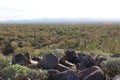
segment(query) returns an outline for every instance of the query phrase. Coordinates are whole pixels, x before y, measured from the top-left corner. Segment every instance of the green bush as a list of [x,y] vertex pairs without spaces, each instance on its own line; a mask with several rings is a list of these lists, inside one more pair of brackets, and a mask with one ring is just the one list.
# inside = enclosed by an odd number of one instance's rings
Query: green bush
[[96,48],[96,42],[94,41],[93,40],[90,44],[89,42],[88,49],[93,50],[97,49]]
[[120,58],[111,58],[107,60],[103,62],[102,61],[102,65],[104,70],[108,75],[109,76],[114,76],[120,74]]
[[18,43],[14,41],[11,42],[11,47],[15,49],[17,49],[18,45]]
[[39,56],[43,56],[47,54],[52,53],[56,55],[58,57],[62,57],[64,54],[64,50],[62,49],[53,49],[51,50],[43,50],[37,55]]
[[4,40],[4,36],[2,35],[0,35],[0,40]]
[[8,66],[9,65],[10,65],[11,60],[11,56],[1,56],[0,59],[0,69],[1,69]]
[[23,80],[25,78],[30,78],[32,80],[38,80],[36,79],[42,80],[46,80],[47,78],[47,71],[43,70],[34,70],[24,66],[21,66],[17,64],[18,65],[14,65],[6,67],[5,68],[1,70],[1,75],[3,79],[8,80]]
[[17,47],[19,48],[15,49],[15,53],[22,53],[29,52],[33,52],[35,50],[31,47],[25,47],[21,48]]

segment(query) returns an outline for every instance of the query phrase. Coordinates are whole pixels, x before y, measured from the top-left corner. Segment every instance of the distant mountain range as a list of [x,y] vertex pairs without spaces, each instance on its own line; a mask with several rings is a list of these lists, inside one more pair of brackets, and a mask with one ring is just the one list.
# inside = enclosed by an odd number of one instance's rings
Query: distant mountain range
[[4,21],[0,21],[0,23],[90,23],[103,22],[120,22],[120,20],[114,20],[110,19],[112,20],[107,19],[103,19],[99,18],[95,19],[96,18],[43,18],[41,19],[36,19],[26,20],[28,19],[24,20],[10,20]]

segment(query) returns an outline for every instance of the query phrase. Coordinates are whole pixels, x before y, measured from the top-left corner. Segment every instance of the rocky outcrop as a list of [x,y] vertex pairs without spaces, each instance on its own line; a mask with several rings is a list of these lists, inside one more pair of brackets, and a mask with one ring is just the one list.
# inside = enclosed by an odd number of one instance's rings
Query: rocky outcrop
[[[42,57],[42,58],[38,56],[35,56],[31,58],[29,53],[23,53],[25,54],[19,53],[20,54],[15,54],[12,59],[12,64],[18,64],[22,65],[27,66],[30,68],[39,68],[47,70],[49,74],[48,79],[49,80],[106,80],[106,76],[104,72],[106,72],[102,69],[100,64],[104,61],[108,59],[104,57],[97,55],[99,56],[93,56],[89,54],[82,53],[78,53],[75,51],[71,50],[67,50],[66,52],[65,50],[65,55],[61,58],[59,58],[53,54],[51,53],[48,54]],[[118,80],[118,76],[117,79],[116,78],[112,78],[112,80],[117,80]]]

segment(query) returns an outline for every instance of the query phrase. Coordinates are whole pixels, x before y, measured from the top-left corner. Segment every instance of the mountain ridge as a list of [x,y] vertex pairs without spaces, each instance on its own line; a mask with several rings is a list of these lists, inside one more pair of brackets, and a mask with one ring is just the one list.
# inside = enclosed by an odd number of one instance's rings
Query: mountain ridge
[[98,18],[39,18],[37,19],[30,19],[16,20],[8,20],[0,21],[0,23],[71,23],[69,22],[74,23],[83,23],[86,22],[84,23],[89,22],[87,23],[91,22],[89,23],[94,22],[120,22],[120,20],[104,19]]

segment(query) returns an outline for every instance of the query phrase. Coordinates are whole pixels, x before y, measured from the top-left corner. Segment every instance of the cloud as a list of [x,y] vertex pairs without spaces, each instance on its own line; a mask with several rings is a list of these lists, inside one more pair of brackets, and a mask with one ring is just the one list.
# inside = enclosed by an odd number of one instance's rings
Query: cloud
[[25,19],[42,18],[74,18],[109,18],[107,19],[112,18],[112,19],[115,18],[120,19],[120,15],[119,7],[120,7],[119,3],[120,1],[118,0],[0,0],[0,18],[1,20],[14,19]]

